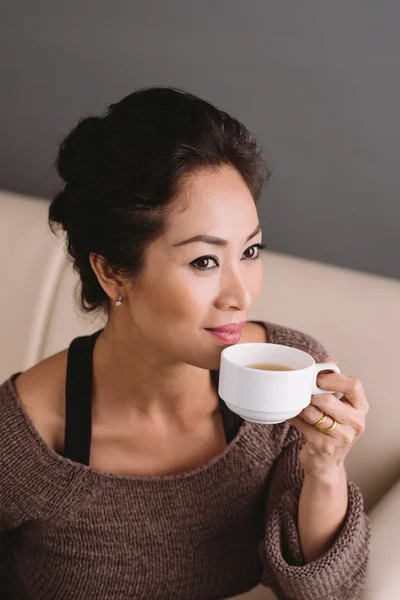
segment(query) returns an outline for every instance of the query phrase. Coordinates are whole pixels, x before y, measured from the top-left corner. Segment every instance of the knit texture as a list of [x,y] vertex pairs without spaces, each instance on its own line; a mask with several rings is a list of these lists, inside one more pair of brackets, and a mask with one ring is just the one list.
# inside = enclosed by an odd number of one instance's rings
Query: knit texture
[[[303,440],[300,432],[286,422],[274,425],[266,425],[243,422],[236,437],[218,456],[195,470],[168,476],[129,477],[106,473],[61,457],[47,446],[33,425],[16,394],[11,378],[0,386],[0,598],[18,600],[125,600],[129,599],[192,600],[217,600],[245,592],[261,582],[283,600],[353,600],[359,597],[366,576],[369,553],[370,526],[360,491],[354,483],[348,482],[349,504],[345,522],[335,543],[323,556],[306,565],[302,554],[297,526],[298,505],[303,479],[299,456]],[[318,363],[328,356],[320,343],[305,333],[264,322],[271,342],[300,348],[311,354]]]

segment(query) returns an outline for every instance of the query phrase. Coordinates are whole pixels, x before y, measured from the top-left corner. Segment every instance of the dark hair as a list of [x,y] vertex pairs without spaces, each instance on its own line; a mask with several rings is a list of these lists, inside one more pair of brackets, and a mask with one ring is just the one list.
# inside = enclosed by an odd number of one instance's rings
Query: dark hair
[[169,87],[151,87],[136,91],[115,104],[111,104],[105,114],[81,119],[60,145],[56,166],[59,174],[65,183],[64,187],[53,199],[49,209],[49,223],[53,233],[60,225],[66,234],[68,252],[81,281],[80,303],[83,312],[98,311],[108,313],[109,300],[99,283],[89,261],[90,252],[100,255],[112,269],[129,278],[137,278],[143,270],[145,252],[150,243],[163,234],[168,205],[175,195],[184,177],[200,170],[214,169],[229,163],[242,175],[256,203],[259,198],[263,184],[269,177],[269,172],[255,141],[244,125],[235,118],[204,100],[182,90]]

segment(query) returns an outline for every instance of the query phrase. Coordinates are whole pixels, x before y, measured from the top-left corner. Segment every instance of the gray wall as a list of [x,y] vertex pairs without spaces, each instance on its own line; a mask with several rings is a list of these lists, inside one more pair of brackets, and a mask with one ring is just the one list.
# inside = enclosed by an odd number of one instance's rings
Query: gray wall
[[400,277],[400,180],[398,163],[400,88],[400,4],[394,0],[277,1],[257,0],[140,0],[80,0],[60,1],[2,0],[0,7],[1,70],[0,119],[0,187],[50,198],[58,183],[52,167],[59,142],[82,115],[99,111],[136,88],[149,85],[176,85],[204,97],[237,115],[260,138],[274,175],[259,210],[269,249],[394,277]]

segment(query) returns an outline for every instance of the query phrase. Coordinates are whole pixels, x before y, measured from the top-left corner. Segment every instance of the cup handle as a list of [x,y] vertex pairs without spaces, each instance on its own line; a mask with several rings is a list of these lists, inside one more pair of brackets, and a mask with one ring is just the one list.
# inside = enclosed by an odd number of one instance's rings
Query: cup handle
[[314,374],[313,391],[312,389],[311,395],[326,394],[333,394],[336,392],[333,390],[324,390],[318,387],[316,383],[317,378],[319,373],[325,370],[329,370],[333,371],[337,373],[341,373],[341,372],[338,366],[332,363],[316,363],[314,366],[315,369]]

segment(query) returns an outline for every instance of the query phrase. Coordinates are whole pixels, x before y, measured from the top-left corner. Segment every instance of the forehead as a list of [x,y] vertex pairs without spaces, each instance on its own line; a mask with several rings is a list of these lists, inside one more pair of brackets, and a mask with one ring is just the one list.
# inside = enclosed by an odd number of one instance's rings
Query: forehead
[[182,183],[174,200],[171,204],[171,209],[166,230],[166,237],[175,237],[183,232],[204,233],[211,231],[216,234],[230,236],[235,235],[235,231],[248,233],[252,226],[258,224],[257,212],[254,200],[245,182],[237,170],[229,166],[225,166],[212,171],[201,171],[191,175]]

